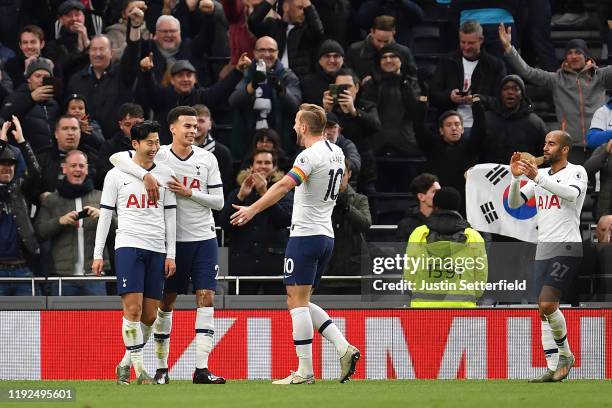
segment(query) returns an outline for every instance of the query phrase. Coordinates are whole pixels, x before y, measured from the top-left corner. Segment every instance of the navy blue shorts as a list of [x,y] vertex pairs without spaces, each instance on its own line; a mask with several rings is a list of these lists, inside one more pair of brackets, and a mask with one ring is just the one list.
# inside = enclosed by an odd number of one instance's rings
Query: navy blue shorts
[[575,282],[581,265],[582,258],[576,257],[559,256],[544,260],[535,260],[534,266],[535,278],[536,283],[535,287],[538,294],[543,285],[554,287],[558,289],[565,295]]
[[334,239],[323,235],[318,235],[314,236],[290,237],[285,251],[284,270],[284,281],[285,285],[310,285],[315,289],[319,284],[323,273],[331,257],[334,243]]
[[194,290],[207,289],[212,291],[216,290],[216,278],[219,270],[218,263],[218,246],[216,237],[208,240],[188,242],[176,242],[176,273],[166,281],[165,293],[187,293],[190,279],[192,280]]
[[115,254],[115,267],[117,279],[117,293],[120,295],[128,293],[143,293],[143,297],[154,299],[161,299],[164,287],[164,269],[166,254],[138,248],[127,247],[117,248]]

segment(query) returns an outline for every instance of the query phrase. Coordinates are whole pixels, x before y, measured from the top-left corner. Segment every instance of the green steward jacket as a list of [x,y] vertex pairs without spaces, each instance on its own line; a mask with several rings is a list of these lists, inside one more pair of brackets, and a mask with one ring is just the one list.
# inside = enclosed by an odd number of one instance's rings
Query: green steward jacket
[[417,227],[410,235],[406,250],[406,262],[404,270],[404,281],[412,282],[411,307],[444,308],[475,308],[477,299],[482,296],[484,290],[475,285],[484,285],[488,278],[488,264],[483,237],[467,223],[458,212],[442,210],[436,212],[429,217],[427,224]]

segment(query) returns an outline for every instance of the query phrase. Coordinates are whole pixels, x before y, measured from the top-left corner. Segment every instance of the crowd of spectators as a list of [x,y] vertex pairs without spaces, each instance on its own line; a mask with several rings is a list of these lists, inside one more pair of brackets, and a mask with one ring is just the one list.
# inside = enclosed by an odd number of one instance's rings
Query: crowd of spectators
[[[359,262],[368,262],[362,249],[366,233],[373,222],[371,206],[383,184],[395,192],[408,185],[414,199],[405,202],[406,217],[400,222],[396,237],[401,242],[432,213],[432,197],[441,187],[453,187],[465,195],[465,170],[477,163],[508,163],[513,152],[522,151],[540,157],[546,132],[558,128],[568,131],[574,142],[569,162],[585,165],[595,191],[594,222],[606,220],[612,210],[612,100],[605,95],[612,83],[612,7],[605,1],[597,1],[597,18],[586,13],[581,1],[456,1],[449,2],[394,0],[5,0],[0,5],[0,175],[0,277],[88,275],[101,189],[113,154],[130,149],[130,129],[149,117],[161,124],[160,142],[167,145],[171,140],[165,115],[175,106],[190,105],[198,111],[197,145],[215,154],[222,174],[226,204],[216,217],[228,244],[230,275],[280,275],[291,216],[292,195],[261,214],[245,229],[230,226],[231,204],[250,204],[289,170],[298,151],[293,130],[295,113],[302,102],[321,104],[327,113],[326,139],[342,148],[347,160],[336,209],[332,213],[337,246],[327,272],[333,275],[359,275]],[[440,45],[432,72],[422,68],[414,57],[415,28],[426,21],[423,5],[438,7],[448,22],[440,26]],[[550,35],[551,27],[584,24],[590,19],[599,25],[603,55],[594,55],[585,39],[570,39],[558,61]],[[557,123],[547,123],[537,114],[527,89],[536,89],[552,98]],[[420,163],[416,179],[414,169],[381,174],[380,159]],[[74,284],[65,286],[68,294],[106,294],[106,285]],[[0,284],[0,294],[30,294],[29,284]],[[245,293],[273,293],[279,287],[254,283],[241,287]],[[325,290],[348,293],[358,288],[345,284]],[[597,233],[599,241],[610,241],[610,233]],[[50,285],[44,293],[58,291]]]

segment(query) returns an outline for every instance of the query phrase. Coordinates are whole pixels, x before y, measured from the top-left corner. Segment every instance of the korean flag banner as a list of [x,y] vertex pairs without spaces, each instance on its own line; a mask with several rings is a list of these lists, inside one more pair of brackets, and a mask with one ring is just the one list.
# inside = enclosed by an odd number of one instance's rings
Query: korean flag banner
[[[467,170],[466,191],[466,207],[467,219],[473,228],[479,231],[494,233],[515,238],[527,242],[537,242],[536,202],[533,197],[519,208],[513,209],[509,207],[508,202],[509,189],[512,177],[509,166],[498,164],[479,164]],[[520,182],[521,187],[527,183],[528,179],[523,177]]]

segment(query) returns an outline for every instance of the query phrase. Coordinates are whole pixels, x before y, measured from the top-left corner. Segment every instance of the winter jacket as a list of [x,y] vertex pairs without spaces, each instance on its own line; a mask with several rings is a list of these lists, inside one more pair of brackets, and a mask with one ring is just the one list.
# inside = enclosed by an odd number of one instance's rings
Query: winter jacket
[[126,69],[119,63],[112,63],[98,80],[90,65],[78,72],[70,78],[67,89],[68,94],[79,94],[85,97],[87,101],[88,112],[91,118],[99,122],[101,126],[104,135],[113,135],[117,129],[118,113],[120,106],[124,103],[133,101],[133,96],[131,91],[134,78],[130,69]]
[[[479,137],[485,132],[476,131],[476,137],[471,137],[467,140],[462,136],[457,143],[447,143],[438,132],[437,126],[435,131],[427,130],[424,125],[427,106],[425,102],[418,102],[415,123],[416,140],[427,158],[423,171],[438,176],[440,185],[452,187],[456,188],[465,199],[465,179],[464,174],[468,169],[476,163],[482,142]],[[484,113],[481,109],[475,109],[474,114],[476,115]],[[483,123],[484,120],[475,118],[475,123]],[[466,200],[462,200],[463,206]],[[477,102],[474,105],[481,103]]]
[[[484,289],[461,288],[460,281],[471,283],[481,282],[485,284],[488,280],[488,261],[483,238],[476,230],[472,229],[459,213],[454,211],[440,210],[432,214],[428,219],[425,225],[416,228],[410,236],[406,250],[406,254],[409,259],[424,260],[415,267],[408,266],[404,271],[404,279],[414,285],[411,295],[411,307],[443,307],[472,308],[476,306],[476,300],[483,295]],[[433,289],[425,286],[445,282],[455,283],[455,287]],[[406,264],[413,265],[413,261]],[[453,260],[452,265],[448,260]]]
[[[361,80],[368,76],[373,75],[379,62],[377,54],[378,52],[371,43],[371,35],[368,35],[364,40],[351,44],[346,52],[345,61],[345,66],[349,67],[355,71]],[[409,48],[401,44],[397,44],[401,51],[402,55],[402,70],[405,74],[415,78],[417,77],[417,67],[413,55]]]
[[403,156],[419,156],[421,152],[415,140],[413,125],[414,114],[420,89],[416,77],[402,71],[400,75],[385,73],[376,67],[372,79],[364,84],[362,92],[362,97],[376,103],[381,124],[381,128],[375,139],[375,146],[376,150],[389,149]]
[[322,106],[323,93],[329,89],[329,84],[335,84],[336,74],[328,74],[323,70],[318,62],[317,62],[312,72],[301,79],[300,82],[302,93],[302,98],[304,103],[310,103]]
[[334,248],[325,273],[329,275],[360,275],[362,263],[369,262],[369,253],[362,251],[365,247],[365,234],[370,228],[372,221],[368,199],[365,195],[356,193],[349,184],[345,191],[339,193],[332,215],[332,223],[334,231]]
[[[59,65],[64,77],[69,78],[89,63],[87,50],[81,51],[78,48],[78,35],[61,27],[55,40],[48,41],[45,48],[46,54],[55,64]],[[88,30],[89,34],[92,32]]]
[[349,33],[348,24],[350,23],[351,11],[351,2],[348,0],[312,0],[312,4],[316,6],[317,12],[321,20],[325,33],[325,37],[337,41],[344,49],[349,45],[348,40]]
[[513,46],[511,51],[505,55],[506,59],[522,78],[534,84],[552,91],[556,114],[560,127],[570,134],[575,146],[586,146],[586,135],[595,111],[606,102],[606,88],[612,88],[612,66],[598,68],[592,60],[588,60],[584,68],[579,72],[572,71],[564,62],[557,72],[549,72],[530,67],[520,56]]
[[[21,241],[22,246],[27,251],[27,255],[37,255],[40,251],[40,247],[35,235],[34,229],[31,223],[29,213],[29,209],[23,194],[23,177],[14,177],[12,181],[7,185],[6,193],[8,194],[8,202],[4,203],[8,208],[17,228],[17,233]],[[27,141],[18,145],[27,165],[29,178],[40,178],[41,174],[41,169],[31,147]],[[0,155],[7,147],[7,143],[0,140]]]
[[[457,105],[451,101],[450,96],[452,90],[457,89],[462,90],[464,82],[463,57],[461,51],[456,51],[452,53],[440,58],[436,69],[429,83],[429,97],[432,105],[436,107],[440,113],[447,110],[456,109]],[[506,74],[506,70],[503,61],[489,54],[482,48],[481,53],[476,67],[472,75],[471,82],[470,93],[480,95],[481,99],[484,103],[485,107],[491,106],[494,99],[498,97],[499,85],[502,79]]]
[[418,205],[409,208],[405,215],[398,224],[396,234],[396,238],[398,242],[403,242],[407,240],[415,229],[420,226],[426,223],[427,218],[420,210]]
[[[56,274],[64,276],[74,275],[78,252],[78,229],[73,226],[64,226],[59,223],[59,219],[68,212],[76,210],[76,199],[62,197],[57,191],[50,194],[42,204],[35,223],[36,232],[42,241],[51,240],[51,247]],[[84,272],[89,274],[94,249],[97,224],[98,219],[87,217],[81,220],[84,238]],[[89,206],[99,208],[101,195],[101,191],[93,190],[79,198],[82,202],[81,207]],[[108,254],[105,249],[104,257],[105,265],[108,271]],[[111,229],[116,230],[116,220],[114,216]]]
[[[190,106],[201,104],[212,107],[216,106],[226,101],[231,94],[234,88],[242,78],[242,73],[236,70],[234,70],[222,80],[208,88],[204,88],[196,84],[190,93],[184,95],[177,93],[172,85],[165,86],[161,86],[154,76],[152,70],[140,74],[139,79],[138,102],[142,104],[147,104],[154,110],[154,118],[160,125],[160,144],[171,144],[172,140],[166,117],[169,111],[174,107],[183,105]],[[142,95],[146,99],[140,99]]]
[[289,68],[300,78],[311,72],[313,56],[319,45],[324,39],[324,31],[323,26],[314,5],[304,8],[305,20],[303,24],[296,26],[287,34],[288,23],[280,19],[266,18],[266,16],[273,6],[265,0],[255,7],[252,13],[248,18],[248,26],[250,30],[256,37],[269,36],[275,39],[278,45],[278,57],[281,61],[286,47],[288,55]]
[[334,113],[338,116],[339,124],[342,129],[342,134],[355,143],[360,153],[364,151],[373,149],[376,143],[375,139],[377,132],[381,129],[381,125],[376,104],[369,100],[365,99],[358,95],[354,105],[358,115],[355,117],[345,113],[337,106],[334,109]]
[[51,144],[53,139],[55,122],[60,115],[60,108],[57,102],[53,99],[42,102],[36,102],[32,99],[30,90],[25,82],[14,92],[6,97],[0,111],[0,116],[6,120],[10,119],[13,114],[20,119],[24,136],[32,148],[36,152],[45,147]]
[[218,1],[213,0],[215,10],[210,14],[205,14],[197,8],[191,13],[183,0],[172,10],[172,15],[179,19],[181,26],[182,37],[184,41],[189,38],[193,42],[192,51],[196,64],[202,86],[210,86],[217,81],[219,72],[230,61],[230,47],[228,31],[229,24],[224,12],[223,6]]
[[[479,163],[493,163],[508,164],[513,152],[527,152],[536,157],[543,155],[544,138],[547,132],[545,124],[542,119],[535,114],[533,107],[525,92],[525,88],[520,79],[505,79],[514,76],[510,76],[503,79],[501,87],[505,82],[512,81],[519,84],[523,95],[518,108],[514,111],[509,111],[502,102],[500,97],[494,100],[491,110],[487,111],[484,115],[480,112],[474,117],[485,118],[485,123],[475,125],[472,129],[471,137],[476,137],[483,141],[480,150]],[[473,110],[482,109],[482,104],[474,104]],[[481,136],[474,133],[483,130],[486,134]]]
[[612,156],[606,149],[608,143],[605,143],[596,148],[588,159],[584,162],[583,166],[587,172],[591,180],[595,180],[595,175],[599,170],[599,179],[600,187],[596,207],[596,219],[603,215],[612,214]]
[[[282,271],[266,270],[260,264],[268,265],[271,258],[278,258],[282,259],[289,234],[288,228],[291,223],[293,200],[293,192],[290,192],[275,204],[255,216],[248,224],[238,227],[231,225],[230,217],[236,210],[231,204],[247,206],[252,204],[261,197],[255,189],[242,201],[237,198],[240,187],[230,193],[219,216],[219,223],[231,241],[230,250],[230,269],[232,275],[278,275]],[[282,172],[277,171],[270,177],[268,188],[285,176]],[[242,171],[237,177],[239,186],[247,176],[247,171]]]
[[[63,178],[61,166],[65,156],[65,152],[61,152],[56,143],[39,150],[36,155],[41,168],[44,169],[40,177],[33,177],[30,175],[24,180],[24,191],[27,197],[32,203],[39,204],[40,194],[44,192],[51,192],[55,191],[59,179]],[[81,142],[77,148],[88,156],[88,173],[92,180],[96,180],[96,169],[95,164],[97,161],[97,154]]]
[[608,142],[612,137],[612,97],[607,102],[607,103],[596,110],[591,121],[590,127],[586,137],[588,148],[595,149],[600,145]]
[[[269,75],[273,73],[278,78],[278,82],[282,85],[283,92],[273,91],[271,99],[272,103],[272,110],[268,117],[269,127],[275,129],[281,137],[282,148],[291,154],[295,149],[295,133],[293,129],[294,118],[302,99],[298,78],[291,70],[284,67],[278,59]],[[257,117],[253,107],[255,99],[255,94],[249,94],[245,88],[251,80],[256,60],[254,60],[251,67],[245,76],[236,86],[229,99],[229,103],[234,112],[234,117],[232,133],[232,150],[235,154],[240,156],[245,153],[252,140],[255,129]]]

